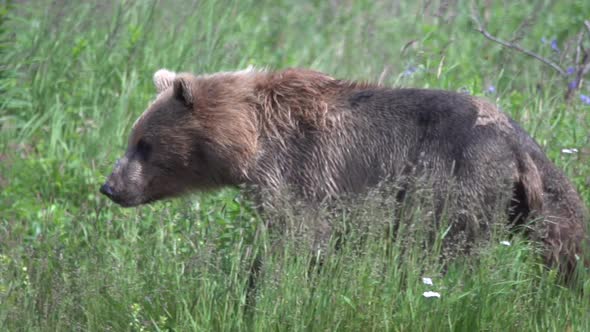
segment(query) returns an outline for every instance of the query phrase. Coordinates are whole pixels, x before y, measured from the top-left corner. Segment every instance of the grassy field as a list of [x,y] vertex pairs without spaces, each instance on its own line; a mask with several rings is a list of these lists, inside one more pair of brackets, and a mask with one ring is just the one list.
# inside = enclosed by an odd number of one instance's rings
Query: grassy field
[[[416,231],[413,243],[380,236],[378,230],[364,235],[370,241],[345,243],[341,250],[326,257],[320,270],[308,271],[314,252],[301,250],[296,240],[287,240],[283,250],[271,250],[264,232],[257,232],[258,218],[236,189],[201,194],[133,209],[121,209],[98,194],[98,189],[125,145],[131,125],[155,94],[150,77],[160,68],[199,73],[240,69],[251,64],[267,68],[310,67],[343,78],[380,81],[387,85],[440,88],[487,96],[515,118],[538,140],[552,160],[569,175],[586,201],[590,204],[590,105],[584,102],[590,88],[584,84],[569,101],[563,97],[572,76],[562,76],[541,62],[488,41],[474,29],[469,1],[343,1],[84,1],[0,1],[0,311],[0,331],[234,331],[238,330],[375,331],[590,331],[590,278],[584,277],[578,286],[569,288],[555,281],[556,275],[539,264],[533,244],[499,229],[489,243],[480,245],[478,257],[458,260],[443,273],[434,253],[425,256]],[[567,68],[573,65],[578,32],[585,31],[582,20],[590,18],[590,4],[587,0],[482,2],[479,13],[492,34],[517,43]],[[248,272],[254,252],[267,252],[254,303],[247,304]],[[362,214],[355,222],[382,223],[388,215]],[[426,298],[424,291],[437,291],[441,298]],[[426,285],[421,277],[431,277],[434,285]],[[583,35],[590,50],[590,30]],[[576,153],[562,152],[575,147]]]

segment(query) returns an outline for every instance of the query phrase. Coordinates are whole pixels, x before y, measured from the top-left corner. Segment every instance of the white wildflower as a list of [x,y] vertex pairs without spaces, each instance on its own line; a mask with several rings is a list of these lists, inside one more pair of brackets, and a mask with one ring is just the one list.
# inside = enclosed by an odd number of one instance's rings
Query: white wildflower
[[505,246],[511,246],[511,243],[508,241],[504,241],[506,240],[502,241],[499,243]]
[[425,291],[423,294],[423,296],[427,298],[431,298],[434,297],[439,298],[441,297],[440,293],[432,291]]
[[565,148],[561,150],[562,153],[567,154],[574,154],[578,152],[578,149],[576,148]]
[[426,277],[422,277],[422,280],[423,284],[432,286],[433,284],[433,282],[431,278]]

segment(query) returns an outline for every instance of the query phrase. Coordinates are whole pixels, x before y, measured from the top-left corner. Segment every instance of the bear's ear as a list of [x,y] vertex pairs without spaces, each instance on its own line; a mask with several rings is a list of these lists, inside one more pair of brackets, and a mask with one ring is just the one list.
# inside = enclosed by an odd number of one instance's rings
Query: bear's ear
[[194,101],[193,92],[193,88],[194,76],[187,74],[182,74],[175,77],[173,84],[173,94],[175,98],[181,101],[187,105],[192,105]]
[[176,76],[176,73],[168,70],[166,69],[161,69],[157,71],[156,71],[153,77],[153,81],[156,88],[158,94],[165,90],[171,86]]

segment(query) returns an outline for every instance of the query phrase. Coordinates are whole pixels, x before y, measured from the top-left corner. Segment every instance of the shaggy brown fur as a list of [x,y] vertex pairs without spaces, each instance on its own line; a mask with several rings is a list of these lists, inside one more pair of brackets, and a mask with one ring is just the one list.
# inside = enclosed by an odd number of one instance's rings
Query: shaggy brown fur
[[319,72],[300,69],[292,69],[277,72],[250,70],[199,76],[159,70],[153,78],[159,95],[134,125],[126,154],[119,162],[101,191],[121,205],[132,206],[182,194],[190,190],[217,188],[230,185],[245,185],[270,195],[257,195],[260,201],[272,204],[272,197],[288,191],[304,202],[313,203],[365,192],[381,183],[391,181],[401,186],[400,200],[412,183],[411,178],[421,178],[431,183],[435,198],[434,214],[439,216],[449,203],[453,210],[449,215],[452,222],[450,241],[457,241],[462,233],[468,240],[487,230],[498,207],[506,208],[511,222],[518,225],[534,220],[534,237],[546,244],[546,261],[552,265],[558,264],[567,273],[572,271],[586,241],[586,214],[584,205],[568,179],[549,161],[540,148],[516,123],[490,103],[476,97],[445,91],[410,89],[391,89],[381,86],[338,80]]

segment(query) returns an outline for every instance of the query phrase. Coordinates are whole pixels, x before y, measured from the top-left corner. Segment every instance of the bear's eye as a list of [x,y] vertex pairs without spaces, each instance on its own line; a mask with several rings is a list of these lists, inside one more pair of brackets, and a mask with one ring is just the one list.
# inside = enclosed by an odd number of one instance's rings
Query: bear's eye
[[136,152],[140,158],[144,161],[147,161],[151,152],[151,145],[144,140],[140,139],[137,144],[136,147]]

